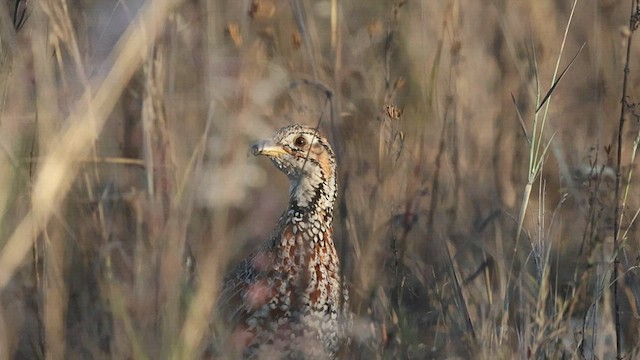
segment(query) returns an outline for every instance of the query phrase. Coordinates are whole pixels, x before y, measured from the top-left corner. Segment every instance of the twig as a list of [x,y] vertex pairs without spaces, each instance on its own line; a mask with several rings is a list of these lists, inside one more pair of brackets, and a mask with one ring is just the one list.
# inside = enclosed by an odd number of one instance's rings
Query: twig
[[631,0],[631,13],[629,23],[629,29],[625,64],[622,89],[621,106],[617,138],[616,174],[615,187],[615,209],[613,242],[614,240],[613,280],[615,332],[616,344],[616,359],[622,360],[620,309],[618,290],[619,243],[621,209],[619,205],[620,201],[621,169],[623,133],[625,120],[627,91],[628,79],[630,71],[629,65],[633,32],[637,29],[638,16],[640,13],[640,6],[637,0]]

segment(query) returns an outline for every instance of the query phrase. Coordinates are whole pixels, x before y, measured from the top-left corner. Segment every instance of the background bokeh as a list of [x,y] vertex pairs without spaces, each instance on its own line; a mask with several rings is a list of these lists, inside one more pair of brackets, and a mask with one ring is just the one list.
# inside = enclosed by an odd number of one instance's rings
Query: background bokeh
[[[199,358],[211,341],[218,287],[225,272],[267,237],[287,203],[288,180],[265,159],[249,156],[249,145],[291,122],[317,126],[330,140],[338,157],[340,193],[336,206],[335,237],[351,297],[354,325],[343,358],[603,359],[616,357],[615,302],[621,316],[617,334],[625,359],[640,357],[640,245],[636,220],[640,204],[636,151],[639,135],[640,45],[630,23],[636,0],[442,0],[337,1],[219,0],[38,1],[10,0],[0,3],[0,359],[124,359]],[[615,247],[617,148],[621,150],[619,238]],[[611,286],[614,255],[619,258],[617,294]],[[536,111],[560,72],[567,69],[542,108]],[[620,145],[617,138],[621,119],[625,120]],[[620,116],[624,88],[628,99]],[[530,171],[531,158],[541,171]],[[627,58],[630,72],[624,82]]]

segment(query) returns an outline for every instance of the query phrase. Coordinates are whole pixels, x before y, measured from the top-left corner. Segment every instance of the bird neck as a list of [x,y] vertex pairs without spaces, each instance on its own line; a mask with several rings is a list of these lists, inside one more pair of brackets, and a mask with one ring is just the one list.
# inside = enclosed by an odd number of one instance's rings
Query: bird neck
[[290,189],[289,210],[293,210],[307,216],[318,215],[323,218],[327,226],[331,225],[333,217],[333,208],[337,193],[337,185],[335,176],[331,176],[330,178],[326,178],[322,172],[317,174],[309,174],[296,178],[292,178],[290,184]]

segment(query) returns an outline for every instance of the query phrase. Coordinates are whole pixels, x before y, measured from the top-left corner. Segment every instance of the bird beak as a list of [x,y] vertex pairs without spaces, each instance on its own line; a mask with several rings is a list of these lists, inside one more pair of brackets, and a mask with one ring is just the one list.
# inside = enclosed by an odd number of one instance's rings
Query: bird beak
[[251,147],[252,154],[256,156],[260,155],[273,156],[277,156],[282,155],[287,153],[282,147],[276,144],[272,140],[263,140],[258,142]]

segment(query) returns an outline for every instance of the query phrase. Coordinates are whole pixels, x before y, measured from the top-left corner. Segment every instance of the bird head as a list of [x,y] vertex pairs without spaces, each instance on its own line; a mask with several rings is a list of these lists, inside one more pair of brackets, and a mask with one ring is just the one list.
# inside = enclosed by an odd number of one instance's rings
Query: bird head
[[299,204],[303,206],[313,200],[313,192],[320,192],[332,202],[335,195],[336,179],[336,163],[333,151],[327,140],[313,128],[300,125],[289,125],[277,131],[272,138],[260,141],[253,145],[251,149],[254,155],[263,155],[269,157],[277,168],[288,176],[291,182],[291,188],[292,196],[297,198]]

